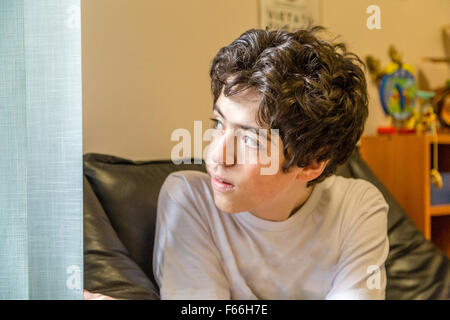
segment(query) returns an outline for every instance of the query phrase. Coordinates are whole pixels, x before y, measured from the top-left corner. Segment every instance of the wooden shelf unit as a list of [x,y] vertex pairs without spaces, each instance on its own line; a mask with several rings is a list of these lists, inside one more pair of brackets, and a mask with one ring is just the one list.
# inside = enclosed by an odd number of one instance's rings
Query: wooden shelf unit
[[[450,198],[448,204],[438,205],[431,205],[430,192],[431,171],[433,162],[433,136],[429,134],[422,135],[410,134],[396,134],[392,135],[362,136],[360,149],[361,155],[374,173],[392,194],[397,201],[428,240],[433,242],[450,257]],[[438,137],[438,172],[450,172],[450,134],[440,133]]]

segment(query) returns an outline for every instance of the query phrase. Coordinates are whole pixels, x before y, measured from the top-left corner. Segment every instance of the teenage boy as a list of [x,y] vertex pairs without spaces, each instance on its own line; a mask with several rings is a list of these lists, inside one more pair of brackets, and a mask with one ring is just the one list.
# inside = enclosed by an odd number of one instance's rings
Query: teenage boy
[[[385,262],[389,249],[387,230],[388,205],[379,190],[365,180],[335,176],[336,169],[348,159],[361,135],[369,112],[365,76],[359,65],[363,64],[356,55],[347,52],[344,44],[324,41],[317,36],[320,26],[293,32],[282,30],[249,30],[217,53],[210,68],[211,84],[214,101],[214,133],[205,159],[208,174],[196,171],[181,171],[170,174],[165,181],[159,194],[153,261],[154,273],[162,299],[384,299],[386,282]],[[275,173],[263,174],[262,170],[276,163]],[[261,155],[267,155],[270,161],[261,162]]]

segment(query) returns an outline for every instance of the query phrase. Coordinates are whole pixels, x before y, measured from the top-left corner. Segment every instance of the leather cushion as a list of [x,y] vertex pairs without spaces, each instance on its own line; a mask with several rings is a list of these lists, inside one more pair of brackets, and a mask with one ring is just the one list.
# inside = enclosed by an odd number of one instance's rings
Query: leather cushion
[[198,170],[205,171],[204,164],[184,164],[176,165],[169,161],[134,161],[114,156],[91,153],[84,155],[84,173],[108,217],[112,227],[119,237],[130,256],[156,286],[152,269],[152,258],[156,217],[157,202],[160,188],[169,173],[180,170]]
[[110,221],[97,198],[86,177],[83,177],[84,209],[84,288],[92,292],[98,292],[115,298],[128,299],[159,299],[158,289],[130,256],[128,251],[124,246],[115,231],[112,227]]

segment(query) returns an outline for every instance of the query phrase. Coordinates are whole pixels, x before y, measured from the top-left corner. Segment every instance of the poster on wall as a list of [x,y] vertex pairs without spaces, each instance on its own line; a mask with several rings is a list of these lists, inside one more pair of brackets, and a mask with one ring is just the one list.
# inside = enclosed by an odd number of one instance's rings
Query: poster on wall
[[297,29],[303,28],[310,24],[316,25],[321,23],[320,6],[320,0],[259,0],[259,20],[260,28],[265,29],[277,29],[285,27],[290,31]]

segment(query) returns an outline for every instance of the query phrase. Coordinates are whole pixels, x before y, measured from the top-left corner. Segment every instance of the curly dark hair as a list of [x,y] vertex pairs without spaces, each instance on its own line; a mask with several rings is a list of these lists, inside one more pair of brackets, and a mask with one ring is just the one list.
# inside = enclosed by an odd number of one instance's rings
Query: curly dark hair
[[291,166],[305,167],[315,159],[320,162],[326,160],[330,160],[321,175],[307,183],[308,187],[323,180],[336,172],[337,167],[342,164],[350,157],[363,131],[368,114],[368,100],[366,79],[361,66],[365,69],[365,65],[355,54],[347,52],[345,44],[324,41],[316,36],[316,32],[326,30],[320,26],[312,26],[291,32],[284,29],[272,30],[250,29],[227,46],[221,48],[213,60],[210,70],[211,86],[215,104],[223,88],[225,97],[254,87],[262,96],[256,121],[260,127],[278,128],[283,145],[283,153],[288,162],[281,168],[286,173]]

